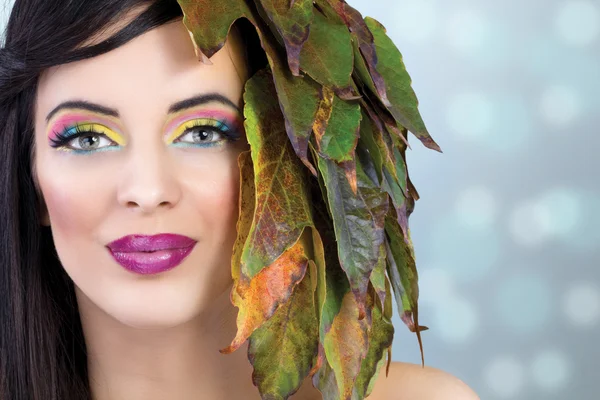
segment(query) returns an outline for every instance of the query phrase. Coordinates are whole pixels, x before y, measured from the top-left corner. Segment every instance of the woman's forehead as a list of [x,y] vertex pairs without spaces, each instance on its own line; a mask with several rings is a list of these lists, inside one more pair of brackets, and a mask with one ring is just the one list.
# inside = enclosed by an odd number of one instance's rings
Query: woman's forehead
[[88,59],[49,68],[40,77],[35,109],[44,115],[61,102],[73,99],[83,99],[106,103],[118,108],[126,107],[130,104],[146,104],[155,109],[190,95],[209,92],[219,92],[236,102],[240,98],[247,70],[243,45],[238,32],[234,30],[221,50],[210,58],[212,65],[203,64],[197,59],[192,41],[181,19],[179,19],[147,32],[119,47],[104,54]]

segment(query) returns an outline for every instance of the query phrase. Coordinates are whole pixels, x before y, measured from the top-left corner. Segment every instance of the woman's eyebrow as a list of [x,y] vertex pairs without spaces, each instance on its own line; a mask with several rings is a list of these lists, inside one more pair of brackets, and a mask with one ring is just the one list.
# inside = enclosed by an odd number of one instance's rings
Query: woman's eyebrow
[[[218,102],[233,108],[240,114],[242,114],[242,112],[236,104],[228,98],[218,93],[208,93],[195,96],[172,104],[169,108],[169,113],[176,113],[196,106],[213,102]],[[119,117],[119,112],[115,109],[93,103],[83,100],[72,100],[61,103],[50,112],[46,118],[46,123],[58,112],[63,109],[82,109],[109,116],[115,117]]]

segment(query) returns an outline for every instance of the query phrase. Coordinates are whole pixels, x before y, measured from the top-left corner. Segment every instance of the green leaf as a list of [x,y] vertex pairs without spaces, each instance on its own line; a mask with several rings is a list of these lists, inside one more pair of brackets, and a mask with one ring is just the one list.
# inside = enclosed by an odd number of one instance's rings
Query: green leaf
[[343,0],[317,0],[316,2],[328,18],[333,19],[334,12],[345,24],[351,33],[354,50],[355,68],[363,67],[365,72],[364,80],[372,89],[373,93],[377,93],[384,103],[384,105],[388,105],[385,83],[382,76],[377,72],[376,67],[378,58],[376,52],[373,35],[367,26],[360,12],[355,9]]
[[340,310],[343,297],[350,291],[350,287],[348,279],[345,273],[341,268],[338,253],[335,230],[331,222],[331,217],[327,214],[326,209],[327,204],[323,198],[315,198],[313,203],[314,207],[314,220],[318,233],[313,236],[314,253],[318,274],[318,281],[317,290],[320,307],[320,335],[323,339],[326,333],[330,330],[333,320]]
[[[320,196],[315,201],[315,224],[317,228],[313,230],[314,259],[315,261],[317,281],[316,298],[319,326],[319,342],[317,360],[311,371],[313,386],[321,392],[324,399],[339,399],[339,391],[335,375],[326,357],[323,345],[326,335],[330,330],[335,316],[338,312],[342,302],[337,300],[349,290],[347,279],[340,267],[336,248],[333,227],[327,224],[329,217],[326,204]],[[326,272],[327,268],[332,272]]]
[[[392,327],[392,332],[396,331],[393,327],[391,320],[393,313],[393,309],[391,301],[391,289],[389,280],[386,277],[385,282],[386,297],[385,304],[383,310],[382,320],[387,326],[388,322]],[[382,355],[382,357],[377,365],[375,374],[371,378],[366,392],[366,396],[370,395],[378,378],[378,376],[385,362],[385,356]],[[387,357],[386,380],[388,377],[389,368],[391,361],[391,349],[392,345],[391,342],[387,349]]]
[[335,373],[333,369],[326,359],[324,353],[325,351],[320,344],[319,349],[319,354],[323,357],[324,361],[312,379],[313,386],[321,392],[323,399],[330,399],[335,400],[340,399],[340,393]]
[[407,187],[408,172],[404,160],[403,154],[394,143],[389,132],[384,128],[382,123],[377,116],[373,116],[373,111],[368,108],[363,109],[363,119],[364,123],[361,124],[361,136],[359,143],[368,149],[375,165],[378,176],[382,182],[381,187],[389,194],[398,215],[398,220],[406,241],[408,242],[408,205],[407,198],[410,194]]
[[308,145],[312,132],[313,126],[322,96],[319,85],[309,77],[296,77],[291,74],[287,68],[284,68],[280,62],[273,61],[272,72],[273,70],[274,81],[279,103],[285,119],[285,129],[296,154],[315,176],[317,175],[316,168],[308,161]]
[[317,296],[321,305],[319,328],[320,343],[319,347],[318,360],[313,376],[313,384],[323,395],[323,399],[340,399],[340,393],[351,394],[352,387],[351,382],[358,372],[361,357],[366,353],[366,319],[360,321],[351,313],[352,305],[343,308],[343,301],[352,302],[353,297],[346,274],[340,267],[334,228],[326,210],[326,203],[320,197],[315,203],[315,222],[320,235],[314,239],[315,252],[318,275]]
[[383,308],[376,304],[372,310],[372,324],[369,330],[369,340],[368,351],[362,363],[359,374],[357,377],[355,385],[355,397],[358,399],[364,399],[367,395],[370,382],[376,380],[381,366],[381,362],[385,357],[385,352],[392,343],[394,334],[394,328],[390,320],[387,319],[383,313]]
[[354,58],[354,70],[360,81],[370,89],[382,102],[385,106],[389,105],[385,82],[383,78],[376,68],[378,58],[376,52],[373,35],[368,28],[361,14],[342,0],[320,0],[319,4],[330,2],[334,4],[335,9],[339,16],[341,16],[351,33]]
[[286,399],[301,386],[310,369],[318,350],[319,337],[318,322],[315,314],[314,295],[310,275],[308,273],[295,288],[288,301],[280,306],[272,317],[267,321],[250,336],[248,350],[248,358],[255,369],[252,378],[263,399]]
[[409,243],[404,242],[404,238],[393,209],[390,209],[385,221],[385,230],[387,237],[386,246],[388,265],[387,269],[393,289],[401,319],[408,327],[411,331],[416,333],[419,342],[423,363],[424,363],[422,343],[420,331],[429,329],[425,326],[420,326],[418,320],[418,299],[419,295],[418,280],[415,258],[412,242],[410,239],[410,231],[407,232],[409,237]]
[[[378,93],[371,75],[366,63],[360,52],[359,44],[357,39],[353,37],[352,45],[353,43],[354,59],[354,73],[358,78],[360,82],[374,94]],[[383,104],[386,105],[386,103]]]
[[370,281],[374,288],[380,301],[381,306],[383,307],[385,303],[386,297],[386,289],[385,285],[386,277],[386,259],[387,255],[384,243],[382,243],[380,247],[379,259],[372,272],[370,276]]
[[398,306],[398,310],[411,313],[417,305],[418,299],[418,278],[415,261],[412,251],[403,239],[403,235],[396,220],[393,220],[392,211],[386,217],[385,229],[388,239],[388,271]]
[[349,161],[353,159],[356,147],[359,137],[361,117],[361,111],[359,102],[353,102],[340,99],[331,89],[323,87],[323,99],[319,108],[313,129],[318,147],[319,153],[324,157],[338,162]]
[[[384,364],[386,363],[386,353],[383,354],[381,358],[378,362],[375,369],[375,373],[371,379],[365,393],[365,396],[358,398],[363,399],[371,395],[375,385],[378,379]],[[390,348],[388,346],[388,349],[384,349],[387,351]],[[386,374],[386,378],[387,380],[387,376]]]
[[308,39],[304,45],[300,54],[300,68],[321,84],[336,89],[346,89],[350,87],[351,77],[353,66],[353,53],[350,34],[347,28],[344,24],[329,20],[319,12],[315,12]]
[[237,236],[234,244],[231,265],[234,284],[239,280],[241,273],[241,259],[244,245],[246,241],[254,219],[255,201],[254,172],[250,150],[239,153],[238,160],[238,165],[240,173],[240,180],[238,220],[236,226]]
[[364,172],[359,162],[356,163],[356,168],[358,192],[354,195],[351,185],[346,177],[346,170],[334,162],[318,155],[318,166],[323,176],[327,192],[327,197],[330,209],[335,211],[332,216],[336,235],[341,266],[346,273],[358,304],[360,319],[364,318],[366,313],[365,306],[367,289],[369,277],[379,258],[379,248],[384,238],[384,220],[388,205],[386,194],[379,189]]
[[376,20],[370,17],[366,17],[365,22],[372,33],[374,37],[374,41],[378,57],[377,70],[384,78],[386,86],[387,97],[391,106],[387,107],[398,123],[405,127],[410,131],[427,147],[441,152],[441,150],[429,134],[418,110],[418,100],[411,86],[412,81],[406,70],[401,53],[390,38],[387,36],[385,27]]
[[[386,140],[386,144],[390,149],[391,147],[392,155],[390,159],[386,159],[386,166],[393,176],[394,180],[400,187],[405,197],[408,197],[407,186],[407,179],[408,173],[404,158],[402,154],[397,147],[392,145],[388,138],[388,140]],[[384,131],[383,137],[387,136]]]
[[197,56],[206,63],[211,64],[208,58],[212,57],[216,52],[222,48],[224,44],[231,26],[236,20],[244,16],[251,17],[251,13],[245,2],[241,0],[225,1],[201,0],[178,0],[184,15],[183,22],[191,36]]
[[397,222],[398,223],[406,243],[409,243],[409,238],[408,233],[409,229],[408,224],[408,209],[407,211],[408,200],[397,183],[386,168],[384,168],[384,174],[385,178],[382,184],[382,188],[389,194],[392,201],[393,206],[396,210]]
[[[326,257],[330,258],[335,257],[335,254],[326,254],[321,235],[317,229],[312,229],[313,237],[313,245],[315,273],[316,274],[315,279],[317,283],[316,292],[316,307],[317,309],[316,314],[319,321],[324,321],[323,314],[323,309],[326,302],[327,294],[326,271]],[[326,327],[320,324],[320,334],[325,334]],[[337,266],[339,269],[339,264],[334,263],[333,266]]]
[[410,204],[414,204],[414,200],[408,190],[408,174],[403,155],[397,147],[393,144],[389,134],[384,130],[377,139],[386,153],[383,167],[384,181],[382,187],[387,191],[390,196],[397,215],[397,220],[403,234],[404,240],[407,244],[411,244],[408,234],[408,218],[410,214],[408,208]]
[[272,72],[278,100],[285,119],[285,126],[288,137],[297,155],[307,168],[316,176],[318,172],[308,159],[308,145],[312,132],[312,128],[322,96],[320,85],[308,76],[300,77],[292,75],[286,63],[284,55],[278,48],[272,37],[265,32],[264,24],[254,21],[255,26]]
[[381,148],[375,140],[373,123],[369,117],[363,109],[361,109],[362,117],[360,127],[360,135],[358,143],[358,146],[367,149],[370,156],[373,162],[378,179],[381,182],[383,176],[382,173],[383,158],[386,153]]
[[[367,319],[358,320],[357,306],[346,275],[340,266],[337,254],[337,247],[334,229],[325,219],[317,218],[315,221],[319,228],[326,259],[326,268],[320,271],[320,280],[326,279],[326,298],[322,306],[319,335],[320,343],[318,356],[321,364],[313,379],[313,385],[321,391],[324,399],[348,399],[352,392],[353,382],[359,371],[361,361],[367,350]],[[318,204],[320,211],[315,216],[322,215],[323,204]]]
[[285,136],[284,122],[278,103],[271,73],[265,70],[257,72],[246,84],[244,95],[245,106],[244,110],[246,135],[250,144],[255,174],[256,204],[253,222],[244,247],[241,261],[243,274],[249,278],[255,277],[264,267],[271,264],[297,241],[304,228],[312,225],[312,219],[307,174],[288,140],[283,140]]
[[410,148],[408,141],[408,130],[404,127],[400,125],[391,117],[384,113],[383,114],[382,119],[385,127],[384,131],[387,130],[391,136],[393,144],[401,151],[404,152],[407,147]]
[[260,3],[263,7],[268,17],[273,23],[284,41],[286,49],[289,68],[293,75],[299,76],[300,56],[303,46],[309,37],[310,26],[313,20],[313,5],[312,0],[296,0],[290,7],[290,0],[260,0]]

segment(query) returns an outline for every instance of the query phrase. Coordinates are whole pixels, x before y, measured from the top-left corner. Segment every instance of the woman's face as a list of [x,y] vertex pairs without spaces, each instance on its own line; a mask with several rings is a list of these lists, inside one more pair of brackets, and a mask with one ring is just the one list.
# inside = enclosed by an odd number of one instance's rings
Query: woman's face
[[[155,29],[106,54],[49,69],[40,77],[35,110],[35,172],[43,200],[43,223],[49,224],[61,263],[74,282],[79,299],[130,326],[144,328],[173,326],[187,321],[211,308],[211,302],[231,286],[231,254],[236,235],[239,183],[238,154],[249,148],[243,131],[242,94],[247,72],[239,37],[233,30],[224,48],[211,58],[212,66],[198,62],[189,34],[180,20]],[[129,271],[118,263],[106,245],[126,235],[152,235],[164,233],[184,235],[197,241],[190,254],[175,268],[161,273],[145,275]],[[71,139],[69,134],[91,130],[98,133]],[[202,101],[205,95],[219,95],[224,101],[214,100]],[[57,109],[62,103],[74,101],[80,104]]]

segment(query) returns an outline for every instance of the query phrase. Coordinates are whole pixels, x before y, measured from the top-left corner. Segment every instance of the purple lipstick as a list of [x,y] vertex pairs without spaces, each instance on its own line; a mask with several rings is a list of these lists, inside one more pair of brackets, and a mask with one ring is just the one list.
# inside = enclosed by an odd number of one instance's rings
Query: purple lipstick
[[106,246],[115,260],[127,270],[140,274],[155,274],[173,269],[183,261],[193,249],[197,241],[186,236],[174,234],[159,234],[151,236],[141,235],[131,235],[125,236],[110,243]]

